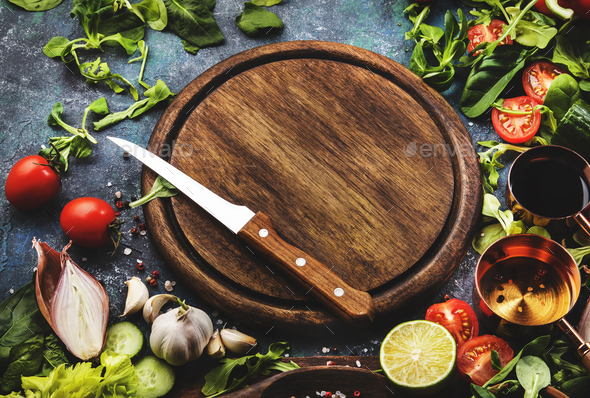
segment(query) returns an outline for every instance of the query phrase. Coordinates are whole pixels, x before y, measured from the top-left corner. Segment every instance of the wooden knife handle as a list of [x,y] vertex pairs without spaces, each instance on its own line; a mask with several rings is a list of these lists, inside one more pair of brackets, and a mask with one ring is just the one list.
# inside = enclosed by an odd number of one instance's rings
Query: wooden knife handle
[[357,290],[351,287],[343,281],[333,272],[320,262],[302,251],[286,243],[276,232],[269,217],[261,212],[259,212],[236,234],[257,252],[265,256],[282,269],[285,274],[308,293],[341,318],[353,326],[367,326],[373,321],[375,309],[372,298],[368,293]]

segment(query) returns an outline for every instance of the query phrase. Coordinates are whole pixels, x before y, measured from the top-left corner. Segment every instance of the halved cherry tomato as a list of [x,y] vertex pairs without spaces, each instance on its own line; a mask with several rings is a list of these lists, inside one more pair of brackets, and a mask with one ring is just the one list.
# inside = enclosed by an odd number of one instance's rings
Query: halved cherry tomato
[[472,308],[466,302],[456,299],[452,299],[442,303],[435,304],[428,308],[425,319],[442,325],[453,335],[458,347],[461,347],[465,342],[473,337],[478,336],[479,330],[479,325],[475,314]]
[[71,201],[65,206],[60,215],[60,223],[63,230],[66,234],[74,243],[87,248],[98,248],[106,244],[111,238],[112,229],[111,225],[116,219],[115,211],[108,203],[100,199],[91,197],[82,197]]
[[537,61],[527,67],[523,72],[522,81],[524,89],[527,95],[539,103],[543,103],[548,90],[555,77],[559,75],[567,72],[558,66],[548,61]]
[[457,355],[457,367],[461,375],[468,381],[481,386],[500,371],[492,369],[491,358],[491,349],[495,350],[499,355],[500,362],[503,368],[513,357],[513,351],[505,341],[495,336],[489,335],[482,335],[468,341],[459,348]]
[[[503,27],[507,24],[502,21],[497,19],[492,21],[488,26],[482,24],[471,27],[468,32],[469,44],[467,48],[468,52],[470,52],[478,45],[484,42],[493,42],[499,39],[503,34]],[[498,44],[512,44],[513,42],[513,41],[509,35]],[[478,55],[481,51],[477,51],[474,55]]]
[[37,155],[33,155],[22,158],[14,165],[8,175],[5,185],[5,194],[7,199],[12,205],[21,210],[29,210],[36,209],[47,203],[56,196],[60,189],[60,176],[52,167],[48,166],[48,160],[41,156]]
[[[541,121],[541,115],[539,110],[527,115],[509,114],[494,108],[491,117],[494,128],[501,138],[510,143],[516,144],[523,143],[531,139],[538,131]],[[502,106],[511,110],[530,111],[539,104],[528,96],[522,96],[504,100]]]

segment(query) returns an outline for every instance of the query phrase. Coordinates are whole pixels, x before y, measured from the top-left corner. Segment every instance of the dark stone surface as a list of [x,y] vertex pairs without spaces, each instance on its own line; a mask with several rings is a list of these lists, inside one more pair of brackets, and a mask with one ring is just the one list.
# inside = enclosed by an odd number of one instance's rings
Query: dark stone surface
[[[0,191],[0,301],[29,280],[36,263],[36,255],[29,244],[34,236],[59,250],[68,242],[59,225],[59,214],[65,204],[76,197],[95,196],[113,204],[114,192],[121,191],[126,201],[133,195],[139,196],[140,168],[138,162],[123,159],[106,139],[107,135],[120,137],[144,146],[163,110],[161,106],[134,120],[128,120],[95,135],[99,142],[87,160],[72,160],[70,170],[63,175],[63,191],[49,204],[40,210],[27,212],[17,210],[7,202],[3,193],[5,179],[14,163],[20,158],[37,152],[50,136],[65,135],[63,130],[50,128],[45,121],[56,101],[63,103],[65,120],[75,126],[79,126],[84,108],[93,101],[105,95],[111,111],[126,109],[133,101],[129,93],[116,94],[104,84],[88,85],[73,67],[42,55],[42,48],[53,36],[82,37],[83,32],[76,19],[69,18],[71,2],[67,0],[55,9],[46,12],[30,13],[2,0],[0,14]],[[221,46],[203,49],[195,56],[185,52],[178,38],[169,31],[159,32],[146,29],[146,40],[150,47],[144,80],[153,85],[158,78],[164,80],[173,92],[178,92],[193,79],[213,65],[235,54],[253,47],[273,42],[309,39],[342,42],[374,51],[407,66],[414,43],[404,41],[403,34],[412,27],[402,11],[411,1],[402,0],[360,1],[356,0],[286,1],[272,9],[285,23],[285,31],[255,39],[247,38],[236,26],[233,19],[241,12],[242,2],[238,0],[219,0],[214,13],[227,41]],[[287,336],[274,330],[254,330],[238,325],[239,329],[258,337],[264,350],[269,343],[289,339],[292,343],[291,356],[324,355],[322,347],[335,348],[338,355],[377,355],[381,340],[392,327],[404,320],[422,318],[429,304],[442,301],[445,294],[471,302],[474,269],[478,256],[471,250],[450,279],[425,302],[367,331],[350,333],[334,330],[332,334],[318,331],[318,337]],[[141,208],[123,211],[125,240],[120,251],[111,258],[107,248],[92,251],[73,246],[70,253],[75,261],[103,282],[110,297],[111,322],[117,322],[123,310],[127,288],[123,282],[133,276],[145,278],[148,271],[158,270],[162,277],[157,288],[149,287],[151,294],[164,293],[163,281],[176,279],[156,251],[148,235],[132,238],[128,232],[134,225],[133,214],[143,219]],[[93,60],[98,56],[109,63],[110,69],[136,82],[140,63],[127,64],[128,57],[121,48],[105,48],[105,52],[81,53],[84,61]],[[470,121],[459,113],[475,141],[498,139],[487,116]],[[442,0],[434,4],[428,23],[441,26],[445,9],[456,9],[460,3]],[[456,110],[467,73],[461,70],[452,88],[443,95]],[[216,326],[236,326],[220,309],[206,308]],[[202,305],[179,281],[172,292],[193,305]],[[129,319],[148,332],[139,314]],[[139,258],[145,263],[146,271],[138,271],[135,266]],[[500,177],[500,187],[505,186],[506,168]],[[132,254],[125,256],[123,248],[132,248]]]

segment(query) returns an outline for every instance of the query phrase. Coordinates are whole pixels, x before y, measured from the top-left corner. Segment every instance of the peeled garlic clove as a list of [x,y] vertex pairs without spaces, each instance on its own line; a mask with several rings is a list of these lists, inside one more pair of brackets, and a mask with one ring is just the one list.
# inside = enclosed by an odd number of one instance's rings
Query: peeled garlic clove
[[55,292],[61,274],[62,266],[60,254],[44,242],[38,241],[34,238],[32,242],[33,246],[36,250],[38,255],[36,279],[35,283],[36,291],[36,296],[38,305],[42,314],[52,327],[50,316],[51,301]]
[[217,329],[213,334],[206,349],[207,355],[215,359],[219,359],[225,357],[225,348],[222,341],[221,342],[221,337]]
[[169,294],[161,294],[153,296],[146,301],[143,307],[143,315],[144,319],[148,324],[152,324],[155,320],[160,314],[161,308],[169,301],[175,301],[178,299],[176,296]]
[[238,355],[244,355],[257,345],[256,339],[243,333],[233,329],[222,329],[220,332],[221,339],[226,348],[232,352]]
[[140,279],[136,277],[132,277],[131,280],[125,282],[128,287],[128,292],[124,312],[121,316],[131,315],[137,313],[141,309],[142,309],[149,297],[149,292],[146,286]]
[[91,275],[82,269],[73,262],[67,252],[71,242],[63,250],[61,254],[62,271],[51,302],[50,313],[51,324],[55,332],[73,355],[83,360],[87,360],[97,357],[102,350],[106,337],[106,330],[109,312],[109,305],[108,296],[103,286]]

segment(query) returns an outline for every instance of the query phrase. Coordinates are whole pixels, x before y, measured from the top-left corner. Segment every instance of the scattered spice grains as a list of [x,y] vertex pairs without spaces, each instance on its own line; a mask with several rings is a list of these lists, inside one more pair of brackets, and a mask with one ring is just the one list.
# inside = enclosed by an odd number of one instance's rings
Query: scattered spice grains
[[523,311],[522,307],[520,305],[517,309],[518,311],[522,313]]
[[511,280],[510,278],[508,282],[511,286],[513,283],[512,278]]
[[335,365],[335,362],[333,361],[327,361],[326,365],[329,366]]
[[134,218],[133,216],[134,221],[139,221],[139,216],[138,215],[134,215]]
[[151,284],[149,285],[156,286],[158,283],[159,282],[155,279],[151,279],[149,283]]
[[542,290],[543,288],[544,290],[545,286],[544,284],[540,284],[539,286]]
[[117,200],[120,199],[121,199],[122,195],[121,191],[117,191],[116,193],[115,191],[115,196]]
[[360,397],[361,394],[360,391],[356,391],[353,393],[354,397]]
[[139,270],[144,270],[145,268],[144,264],[142,262],[138,262],[140,263],[137,263],[136,268]]
[[115,204],[118,209],[122,209],[124,206],[123,202],[121,200],[117,200]]
[[505,297],[503,295],[499,295],[496,300],[498,304],[499,303],[502,303],[504,301]]
[[534,290],[533,289],[532,287],[528,287],[527,290],[528,291],[530,292]]
[[158,271],[153,271],[152,273],[152,277],[155,279],[159,279],[160,275]]
[[165,282],[164,286],[166,290],[166,291],[171,292],[173,289],[172,283],[168,280],[166,281]]
[[130,255],[132,251],[132,249],[130,248],[125,248],[123,252],[126,255]]
[[358,359],[356,362],[357,367],[361,368],[359,367],[361,367],[361,363]]
[[139,230],[136,228],[132,228],[130,232],[133,237],[138,237],[139,235]]

